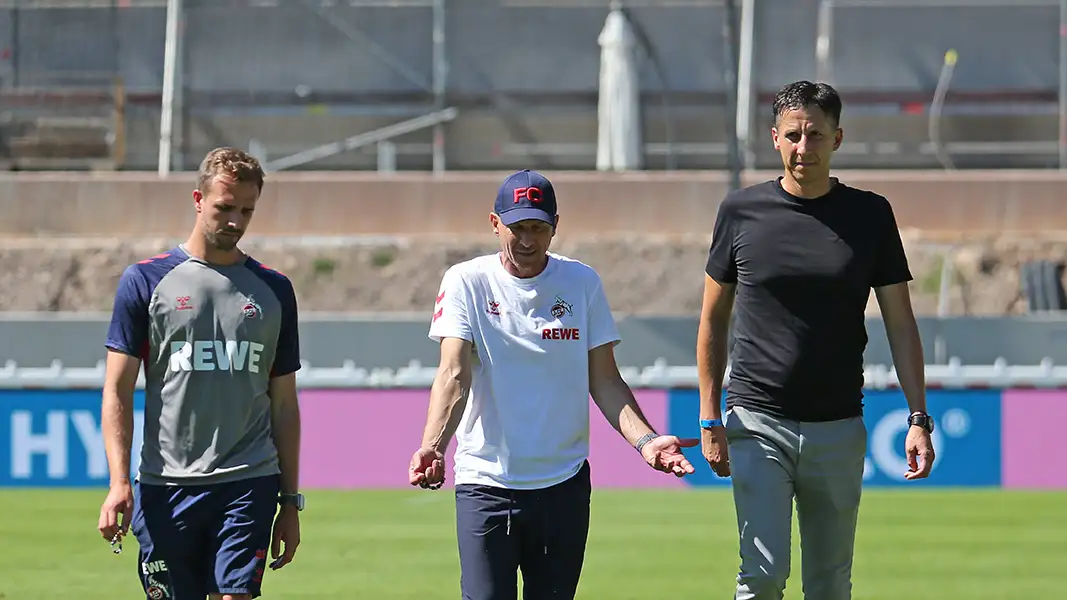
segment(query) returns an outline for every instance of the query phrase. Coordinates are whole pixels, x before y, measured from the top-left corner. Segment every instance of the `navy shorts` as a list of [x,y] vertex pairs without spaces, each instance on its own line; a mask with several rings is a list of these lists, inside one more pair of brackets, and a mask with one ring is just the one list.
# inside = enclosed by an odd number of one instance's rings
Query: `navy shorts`
[[511,490],[488,486],[460,484],[456,486],[457,531],[461,569],[461,587],[463,600],[513,600],[517,598],[518,570],[523,574],[523,600],[570,600],[575,597],[582,569],[589,528],[591,491],[590,468],[587,461],[575,476],[557,485],[537,490]]
[[279,478],[275,475],[212,485],[171,486],[136,484],[134,513],[130,529],[140,544],[138,572],[148,600],[204,600],[208,594],[249,594],[259,596],[270,543],[273,520],[278,507]]

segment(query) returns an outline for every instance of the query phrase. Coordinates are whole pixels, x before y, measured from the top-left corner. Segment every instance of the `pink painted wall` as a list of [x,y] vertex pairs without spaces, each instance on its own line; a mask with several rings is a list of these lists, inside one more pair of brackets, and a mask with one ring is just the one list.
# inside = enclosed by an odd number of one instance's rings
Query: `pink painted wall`
[[[301,486],[307,488],[388,488],[407,487],[408,462],[420,441],[425,420],[428,390],[304,390],[301,394],[302,421]],[[683,481],[671,475],[657,472],[648,467],[637,452],[611,428],[591,402],[590,458],[593,487],[684,487]],[[667,392],[660,390],[635,390],[638,401],[653,427],[663,433],[667,423]],[[447,458],[447,473],[451,481],[455,441]]]
[[1063,443],[1067,430],[1067,390],[1004,390],[1002,397],[1002,485],[1006,488],[1029,488],[1038,489],[1067,488],[1067,444]]

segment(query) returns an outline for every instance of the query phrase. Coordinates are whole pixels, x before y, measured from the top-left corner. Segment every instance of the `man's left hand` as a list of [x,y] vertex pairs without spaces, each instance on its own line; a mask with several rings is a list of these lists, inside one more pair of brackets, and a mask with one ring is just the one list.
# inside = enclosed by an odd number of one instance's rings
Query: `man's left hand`
[[[276,570],[281,568],[292,561],[300,541],[299,513],[295,507],[290,505],[283,505],[277,515],[273,526],[271,550],[271,556],[274,560],[269,567]],[[281,550],[284,542],[284,552]]]
[[935,459],[935,455],[931,435],[925,428],[918,426],[911,426],[907,434],[905,444],[905,454],[910,470],[904,474],[905,479],[910,480],[922,479],[929,476]]
[[674,474],[679,477],[694,473],[695,469],[682,453],[681,448],[696,447],[701,441],[696,438],[681,438],[671,435],[661,435],[643,446],[641,452],[647,463],[656,470]]

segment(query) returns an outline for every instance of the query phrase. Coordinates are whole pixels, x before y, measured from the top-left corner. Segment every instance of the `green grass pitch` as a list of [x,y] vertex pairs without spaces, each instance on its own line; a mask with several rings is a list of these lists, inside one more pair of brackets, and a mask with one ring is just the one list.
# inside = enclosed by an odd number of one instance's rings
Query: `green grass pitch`
[[[1002,600],[1008,598],[1047,600],[1067,598],[1067,492],[952,491],[867,489],[864,496],[854,574],[855,600]],[[448,491],[311,491],[302,518],[303,541],[294,563],[279,571],[266,573],[264,598],[343,598],[432,600],[459,598],[452,493]],[[579,598],[591,600],[731,598],[738,561],[735,520],[728,490],[652,491],[594,490],[593,523]],[[137,543],[128,537],[122,554],[116,557],[94,529],[104,490],[0,490],[0,600],[56,599],[105,600],[143,598],[135,576]],[[800,599],[799,541],[794,533],[793,573],[786,596]]]

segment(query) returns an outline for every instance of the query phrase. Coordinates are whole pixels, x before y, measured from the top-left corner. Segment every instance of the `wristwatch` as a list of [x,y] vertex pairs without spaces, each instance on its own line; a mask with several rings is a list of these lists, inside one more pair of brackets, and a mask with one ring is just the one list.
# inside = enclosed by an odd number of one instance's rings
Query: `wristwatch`
[[304,511],[305,499],[303,495],[299,493],[280,493],[278,499],[279,506],[280,505],[292,504],[299,511]]
[[934,430],[934,419],[926,413],[917,411],[910,414],[907,420],[908,426],[919,426],[925,429],[928,433],[932,433]]

